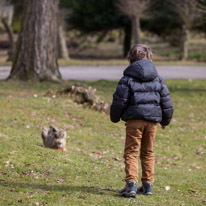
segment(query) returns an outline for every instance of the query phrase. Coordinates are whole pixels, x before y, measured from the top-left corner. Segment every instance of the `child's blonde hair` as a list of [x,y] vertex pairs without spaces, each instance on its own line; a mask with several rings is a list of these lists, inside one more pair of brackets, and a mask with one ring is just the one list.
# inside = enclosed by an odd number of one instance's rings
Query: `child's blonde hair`
[[141,44],[137,44],[133,46],[130,50],[127,57],[130,62],[131,63],[132,63],[138,60],[146,59],[151,61],[153,57],[153,54],[151,48],[149,46]]

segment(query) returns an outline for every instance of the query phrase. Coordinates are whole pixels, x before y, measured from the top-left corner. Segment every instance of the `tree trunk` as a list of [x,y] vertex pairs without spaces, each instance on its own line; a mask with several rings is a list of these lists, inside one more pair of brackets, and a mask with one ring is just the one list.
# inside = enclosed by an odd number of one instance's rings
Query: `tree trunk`
[[189,43],[190,35],[189,29],[185,27],[187,26],[183,25],[182,28],[182,32],[181,47],[181,52],[180,59],[182,60],[186,60],[188,57],[188,47]]
[[124,29],[125,36],[124,37],[123,52],[124,57],[126,57],[130,49],[131,45],[131,40],[132,36],[131,31],[131,26],[129,23]]
[[57,20],[58,4],[58,0],[43,0],[39,1],[35,0],[25,0],[24,11],[24,16],[20,33],[18,39],[17,45],[17,49],[13,63],[12,68],[9,79],[19,79],[23,80],[34,79],[40,81],[60,81],[61,75],[58,68],[57,59],[57,35],[58,31]]
[[13,34],[11,26],[10,26],[5,18],[2,18],[2,22],[8,35],[10,47],[8,53],[8,57],[7,61],[12,61],[13,59],[15,49],[15,45],[14,41]]
[[61,58],[65,59],[69,59],[69,54],[67,46],[66,41],[64,30],[62,25],[59,25],[58,42],[58,57]]
[[119,29],[118,41],[118,45],[119,43],[121,46],[122,42],[122,35],[123,37],[122,33],[122,29]]
[[141,40],[140,35],[140,19],[139,15],[135,15],[137,16],[132,16],[131,18],[132,30],[133,44],[139,44]]

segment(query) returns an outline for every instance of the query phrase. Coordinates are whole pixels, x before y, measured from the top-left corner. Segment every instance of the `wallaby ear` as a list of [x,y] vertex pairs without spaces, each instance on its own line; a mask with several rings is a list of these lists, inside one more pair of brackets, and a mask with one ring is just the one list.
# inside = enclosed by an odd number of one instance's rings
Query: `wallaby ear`
[[66,126],[61,130],[66,131],[70,128],[67,126]]
[[63,133],[63,134],[66,139],[66,137],[67,134],[65,128],[60,131]]
[[50,128],[52,131],[53,132],[57,132],[58,130],[55,126],[51,125],[53,126],[50,126]]
[[46,127],[44,127],[42,133],[42,137],[45,138],[47,137],[48,133],[48,128]]

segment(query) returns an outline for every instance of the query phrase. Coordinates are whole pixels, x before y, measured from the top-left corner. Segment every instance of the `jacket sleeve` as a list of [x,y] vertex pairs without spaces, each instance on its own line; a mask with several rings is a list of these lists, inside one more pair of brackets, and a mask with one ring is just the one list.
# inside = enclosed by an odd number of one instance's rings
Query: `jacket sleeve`
[[129,100],[130,92],[128,82],[128,77],[125,77],[125,76],[121,78],[116,89],[115,93],[113,95],[113,101],[110,110],[110,118],[112,122],[116,123],[120,121],[121,114],[123,113],[127,106],[127,104]]
[[161,83],[162,87],[160,93],[160,104],[162,111],[162,122],[161,120],[160,124],[165,126],[169,125],[169,124],[171,120],[173,115],[174,109],[171,98],[170,99],[170,94],[168,89],[163,79],[161,79]]

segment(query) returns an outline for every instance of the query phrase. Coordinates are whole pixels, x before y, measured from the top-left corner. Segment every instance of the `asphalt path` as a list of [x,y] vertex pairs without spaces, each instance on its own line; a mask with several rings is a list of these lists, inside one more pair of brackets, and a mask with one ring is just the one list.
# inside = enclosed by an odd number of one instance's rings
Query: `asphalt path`
[[[64,80],[72,79],[79,80],[118,80],[122,77],[125,66],[63,66],[65,67],[60,67],[60,71]],[[206,79],[206,66],[156,66],[158,72],[160,76],[161,76],[165,79]],[[2,80],[7,78],[9,74],[10,70],[10,66],[0,66],[0,79]]]

